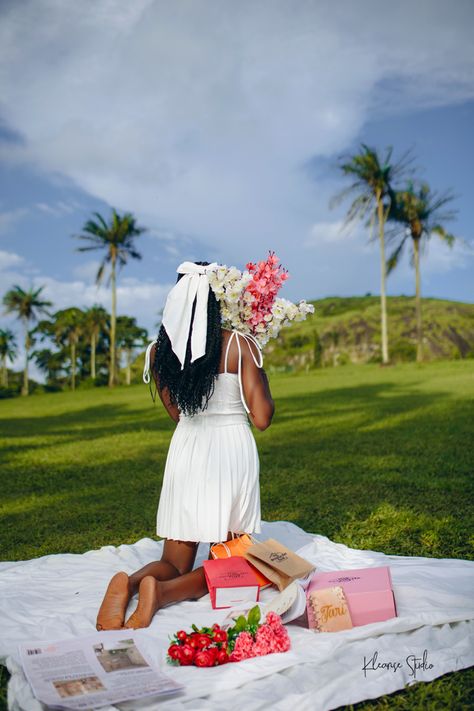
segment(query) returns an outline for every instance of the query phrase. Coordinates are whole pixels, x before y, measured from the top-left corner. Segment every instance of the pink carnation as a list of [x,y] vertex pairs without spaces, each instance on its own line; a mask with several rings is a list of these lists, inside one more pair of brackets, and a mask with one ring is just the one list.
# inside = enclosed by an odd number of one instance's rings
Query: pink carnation
[[291,642],[287,631],[281,620],[281,616],[272,611],[266,614],[266,619],[267,625],[272,629],[278,649],[276,650],[282,652],[288,651],[291,647]]
[[278,632],[274,632],[275,637],[276,641],[277,651],[284,652],[288,651],[291,647],[291,641],[287,631],[285,627],[282,627]]
[[261,656],[279,651],[277,640],[272,629],[267,624],[263,624],[256,632],[256,640],[253,649],[255,656]]
[[253,639],[250,633],[246,631],[242,631],[236,639],[234,648],[230,656],[230,661],[235,662],[250,658],[255,656],[253,649],[254,644]]
[[274,630],[283,627],[281,618],[278,614],[273,611],[271,611],[266,614],[266,623]]

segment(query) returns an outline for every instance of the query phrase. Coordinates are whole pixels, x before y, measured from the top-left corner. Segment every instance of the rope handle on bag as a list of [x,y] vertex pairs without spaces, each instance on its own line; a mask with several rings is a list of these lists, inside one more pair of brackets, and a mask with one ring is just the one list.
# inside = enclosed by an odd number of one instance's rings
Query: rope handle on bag
[[[232,553],[227,545],[227,542],[222,541],[215,544],[211,547],[211,554],[215,560],[218,557],[212,549],[215,546],[222,545],[227,554],[228,558],[232,557]],[[242,535],[246,535],[249,537],[253,544],[257,544],[261,543],[253,534],[245,532],[236,537],[240,537]],[[232,538],[231,540],[234,540],[234,534],[235,533],[231,532]]]

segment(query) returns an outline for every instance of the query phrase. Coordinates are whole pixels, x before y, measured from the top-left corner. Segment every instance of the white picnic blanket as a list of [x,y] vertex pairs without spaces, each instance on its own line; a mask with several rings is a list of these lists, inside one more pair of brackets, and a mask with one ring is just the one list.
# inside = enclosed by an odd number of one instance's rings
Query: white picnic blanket
[[[391,556],[378,552],[351,549],[322,536],[308,533],[289,522],[263,523],[262,537],[275,537],[324,571],[378,565],[390,565],[398,613],[397,618],[337,633],[316,634],[300,626],[288,625],[292,643],[292,651],[214,668],[170,667],[164,660],[168,636],[178,629],[219,619],[210,607],[209,596],[167,607],[157,613],[150,627],[140,632],[141,640],[156,663],[186,686],[185,692],[161,702],[139,701],[107,708],[171,711],[264,710],[287,711],[290,707],[303,711],[323,711],[393,692],[415,681],[413,674],[414,657],[426,663],[416,671],[416,682],[426,682],[448,672],[474,665],[474,563],[465,560]],[[32,695],[30,687],[19,664],[18,645],[21,641],[63,639],[94,633],[96,613],[109,578],[118,570],[130,572],[160,557],[162,543],[145,537],[132,545],[108,546],[82,554],[56,554],[26,561],[0,563],[0,662],[6,665],[12,675],[9,684],[9,709],[39,711],[44,708]],[[200,545],[196,565],[208,555],[207,545]],[[261,593],[264,601],[276,593],[272,588]],[[400,662],[395,672],[388,662]],[[377,652],[376,663],[370,663]]]

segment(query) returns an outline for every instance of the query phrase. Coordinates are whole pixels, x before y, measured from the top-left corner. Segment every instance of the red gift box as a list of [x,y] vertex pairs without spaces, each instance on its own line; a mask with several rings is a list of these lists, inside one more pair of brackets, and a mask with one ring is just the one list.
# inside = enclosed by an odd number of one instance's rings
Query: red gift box
[[207,560],[203,562],[204,571],[213,609],[232,607],[245,602],[259,601],[259,582],[249,563],[244,558],[235,556],[230,558]]

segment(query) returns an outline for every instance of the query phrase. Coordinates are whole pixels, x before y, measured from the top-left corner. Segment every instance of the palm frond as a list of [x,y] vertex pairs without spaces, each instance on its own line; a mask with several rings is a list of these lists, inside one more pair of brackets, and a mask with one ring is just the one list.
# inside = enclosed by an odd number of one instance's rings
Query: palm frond
[[107,258],[104,258],[104,259],[100,265],[96,275],[96,284],[99,285],[101,284],[104,274],[107,262]]
[[388,275],[394,270],[399,263],[407,238],[405,235],[390,256],[388,258],[386,264],[386,270]]
[[436,224],[431,227],[431,232],[438,235],[442,240],[444,242],[450,247],[452,247],[456,240],[455,236],[452,234],[447,232],[445,228],[440,224]]

